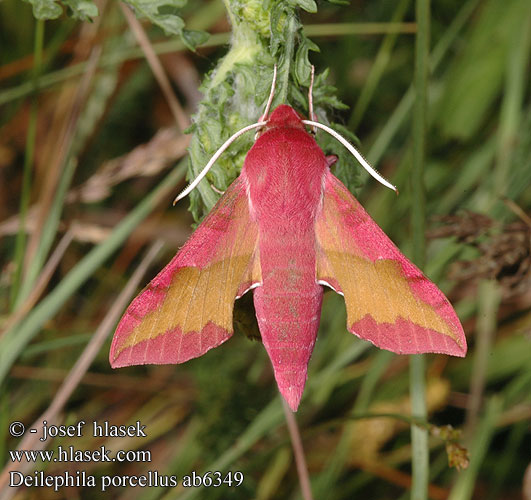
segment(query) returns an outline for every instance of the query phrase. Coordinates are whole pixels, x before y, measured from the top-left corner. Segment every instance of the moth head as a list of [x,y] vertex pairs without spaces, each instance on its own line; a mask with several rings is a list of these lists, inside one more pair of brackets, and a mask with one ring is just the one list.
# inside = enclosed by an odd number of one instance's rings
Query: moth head
[[297,128],[302,130],[306,130],[301,117],[290,105],[281,104],[271,114],[268,120],[265,129],[268,130],[275,128]]

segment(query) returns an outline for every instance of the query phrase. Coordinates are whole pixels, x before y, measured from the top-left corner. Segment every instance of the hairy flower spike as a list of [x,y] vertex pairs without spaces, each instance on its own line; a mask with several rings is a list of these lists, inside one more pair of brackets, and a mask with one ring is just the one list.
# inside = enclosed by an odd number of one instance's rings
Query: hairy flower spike
[[[279,91],[272,106],[291,103],[303,111],[307,108],[306,95],[310,72],[309,51],[319,49],[304,34],[299,20],[296,2],[281,0],[252,0],[245,2],[238,0],[225,0],[233,34],[229,51],[219,62],[215,69],[207,75],[202,86],[204,97],[193,119],[195,128],[190,147],[189,180],[197,177],[217,149],[235,132],[255,120],[266,104],[274,64],[282,62],[279,68]],[[252,146],[253,136],[245,135],[238,139],[211,169],[208,182],[202,182],[190,195],[191,210],[196,220],[200,220],[212,207],[219,197],[211,185],[222,191],[235,179],[241,169],[246,152]],[[321,75],[316,75],[314,99],[315,109],[318,116],[326,116],[326,108],[342,106],[335,95],[335,89],[325,83]],[[354,161],[343,155],[341,167],[354,176]],[[320,137],[326,153],[334,152],[326,149],[327,139]],[[312,2],[304,1],[301,7],[306,9]]]

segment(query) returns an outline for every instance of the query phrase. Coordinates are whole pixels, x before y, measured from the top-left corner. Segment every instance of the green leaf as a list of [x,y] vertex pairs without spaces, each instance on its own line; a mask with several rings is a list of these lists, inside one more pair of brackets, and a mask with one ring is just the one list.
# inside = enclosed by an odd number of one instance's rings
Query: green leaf
[[181,37],[184,44],[191,50],[195,50],[196,47],[206,42],[210,36],[207,32],[194,30],[190,30],[182,29],[181,32]]
[[348,109],[348,106],[341,102],[336,96],[337,90],[335,87],[326,83],[330,69],[326,68],[323,72],[315,77],[313,93],[314,107],[324,107],[322,108],[331,107],[337,109]]
[[57,2],[57,0],[23,0],[26,2],[32,4],[33,14],[37,19],[41,20],[45,20],[56,19],[62,15],[63,11],[61,6]]
[[315,1],[313,0],[290,0],[290,3],[297,7],[299,7],[308,12],[312,13],[316,13],[317,11],[317,5]]
[[296,78],[299,84],[302,85],[308,86],[310,82],[311,66],[308,55],[309,50],[319,52],[319,47],[306,37],[303,37],[296,52],[294,69]]
[[167,34],[171,34],[180,35],[184,25],[183,19],[177,14],[182,7],[186,4],[186,0],[126,0],[128,4],[133,7],[138,17],[144,17],[154,24],[160,27]]
[[[90,21],[99,14],[97,6],[95,4],[92,0],[62,0],[62,3],[68,8],[67,13],[69,16],[82,21]],[[59,1],[60,0],[23,0],[26,2],[32,4],[34,17],[41,20],[47,20],[56,19],[63,14],[63,9]]]
[[279,49],[284,43],[286,39],[286,35],[285,30],[287,25],[288,15],[284,8],[284,4],[276,4],[272,6],[270,13],[270,26],[271,30],[270,51],[272,56],[276,56]]
[[69,9],[69,14],[72,17],[81,21],[92,21],[93,18],[99,15],[98,7],[94,4],[92,0],[63,0],[63,2]]
[[180,11],[186,4],[188,0],[124,0],[134,9],[137,16],[146,18],[151,22],[159,27],[168,35],[180,35],[185,46],[191,50],[195,50],[196,46],[206,41],[209,35],[204,31],[184,30],[184,21],[180,15]]

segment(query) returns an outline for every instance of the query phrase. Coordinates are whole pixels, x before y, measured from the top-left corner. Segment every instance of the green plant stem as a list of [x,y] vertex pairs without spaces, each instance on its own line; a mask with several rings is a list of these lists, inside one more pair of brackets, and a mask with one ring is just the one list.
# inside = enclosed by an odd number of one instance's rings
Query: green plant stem
[[[411,193],[411,213],[413,245],[413,261],[422,268],[425,260],[425,201],[424,166],[426,151],[426,133],[427,121],[426,117],[429,64],[430,30],[430,0],[416,0],[417,34],[415,48],[415,96],[413,122],[413,155],[411,179],[412,188]],[[427,500],[429,473],[429,460],[428,437],[427,431],[416,426],[411,426],[412,444],[412,481],[411,500]],[[410,386],[412,415],[416,418],[426,419],[427,413],[425,395],[425,358],[421,355],[413,355],[410,359]]]
[[[429,462],[428,431],[415,425],[411,425],[412,452],[412,477],[411,500],[426,500],[427,496],[429,476]],[[419,354],[410,356],[410,386],[412,417],[426,420],[427,414],[425,395],[425,377],[426,365],[424,355]]]
[[23,170],[23,176],[19,215],[19,226],[15,246],[14,256],[15,270],[10,297],[10,303],[12,309],[19,292],[24,261],[24,257],[26,242],[26,230],[25,223],[30,200],[32,167],[34,160],[37,118],[38,114],[38,100],[36,91],[42,67],[42,62],[44,39],[44,20],[37,20],[35,27],[34,56],[34,64],[32,74],[32,82],[35,92],[32,96],[26,142]]
[[2,383],[11,367],[24,348],[35,336],[47,321],[53,317],[76,290],[80,288],[90,277],[119,247],[140,223],[144,219],[152,212],[161,198],[167,196],[178,182],[183,178],[186,168],[186,161],[181,161],[178,168],[176,168],[148,195],[142,201],[115,229],[107,239],[88,253],[62,280],[28,315],[25,320],[15,325],[5,333],[0,342],[0,384]]
[[479,470],[484,462],[485,456],[488,451],[490,442],[493,436],[497,422],[503,409],[503,399],[497,396],[492,396],[487,403],[484,415],[476,429],[470,450],[470,464],[468,468],[460,473],[454,486],[447,500],[467,500],[471,499]]
[[336,35],[334,36],[355,35],[370,35],[393,34],[414,34],[417,28],[415,23],[392,22],[386,23],[343,23],[327,24],[305,25],[304,30],[307,36],[315,37]]
[[282,404],[285,417],[289,433],[296,464],[302,495],[304,500],[313,500],[310,479],[303,448],[302,441],[294,413],[291,410],[284,399],[279,395],[282,400]]

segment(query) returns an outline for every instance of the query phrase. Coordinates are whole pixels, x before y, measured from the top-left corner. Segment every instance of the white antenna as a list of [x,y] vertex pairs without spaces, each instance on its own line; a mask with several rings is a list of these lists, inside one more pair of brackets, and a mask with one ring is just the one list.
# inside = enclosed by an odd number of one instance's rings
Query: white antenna
[[[311,76],[309,89],[308,93],[308,97],[309,115],[310,120],[315,121],[315,116],[313,108],[313,87],[314,81],[315,69],[313,65],[311,65]],[[312,132],[315,136],[316,131],[315,127],[312,127]]]
[[276,81],[277,73],[277,66],[275,63],[274,68],[274,70],[270,92],[270,93],[266,106],[265,110],[259,121],[264,121],[267,117],[274,97]]
[[394,191],[398,194],[398,189],[379,174],[349,142],[338,133],[329,127],[321,123],[309,120],[302,120],[302,123],[310,126],[319,128],[327,132],[344,145],[355,157],[371,176],[380,182],[380,183]]
[[[260,118],[259,122],[263,122],[267,119],[269,112],[274,96],[276,83],[277,71],[277,65],[275,64],[270,92],[266,106],[264,112]],[[260,134],[260,129],[255,134],[254,140],[256,141]]]
[[230,145],[235,140],[240,136],[246,132],[253,129],[262,127],[268,122],[260,121],[259,122],[246,126],[231,136],[215,153],[207,164],[194,180],[176,197],[173,203],[175,205],[180,200],[189,194],[199,183],[205,176],[215,162]]

